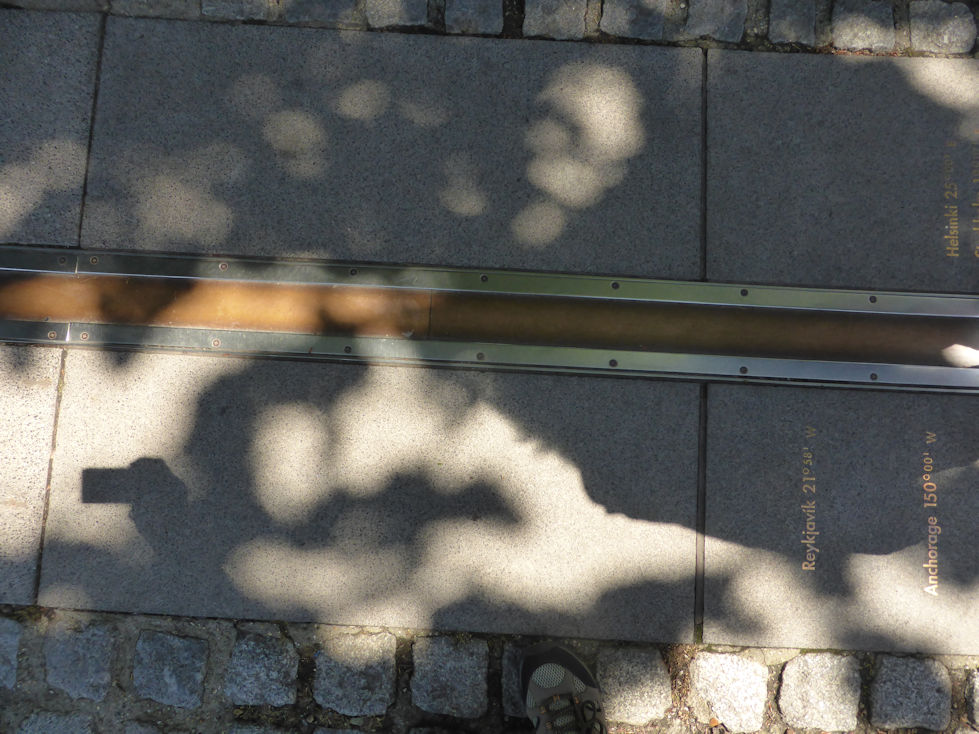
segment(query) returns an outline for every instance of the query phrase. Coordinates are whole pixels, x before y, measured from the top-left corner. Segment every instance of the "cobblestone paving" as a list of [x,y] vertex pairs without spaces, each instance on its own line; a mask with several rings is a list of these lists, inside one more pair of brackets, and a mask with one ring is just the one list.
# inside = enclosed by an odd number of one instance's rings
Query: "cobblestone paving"
[[[507,732],[527,729],[517,690],[519,651],[535,639],[394,629],[376,629],[56,611],[34,607],[3,607],[0,619],[0,732],[143,734],[167,732],[314,733],[362,731],[423,732]],[[979,680],[979,657],[931,658],[768,649],[715,648],[693,645],[642,645],[569,639],[566,643],[598,670],[613,732],[786,732],[786,728],[869,732],[916,727],[962,733],[976,729],[976,685]]]
[[811,52],[838,51],[892,55],[979,55],[976,43],[979,2],[936,0],[161,0],[8,0],[8,5],[29,9],[104,12],[118,15],[223,21],[241,21],[347,29],[405,30],[450,34],[583,40],[598,42],[651,42],[675,45]]

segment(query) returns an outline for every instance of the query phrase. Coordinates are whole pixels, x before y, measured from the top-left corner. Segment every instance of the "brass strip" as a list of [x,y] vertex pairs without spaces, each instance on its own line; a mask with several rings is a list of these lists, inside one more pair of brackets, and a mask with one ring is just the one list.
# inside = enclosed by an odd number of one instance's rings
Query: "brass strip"
[[427,292],[364,287],[317,286],[142,277],[1,274],[0,279],[0,319],[79,322],[298,333],[402,337],[427,337],[431,295]]
[[672,303],[561,296],[531,296],[494,293],[469,293],[369,286],[232,281],[171,277],[33,273],[0,273],[0,319],[23,321],[110,324],[340,336],[363,336],[715,355],[927,366],[949,365],[942,351],[953,344],[979,350],[979,320],[973,318]]

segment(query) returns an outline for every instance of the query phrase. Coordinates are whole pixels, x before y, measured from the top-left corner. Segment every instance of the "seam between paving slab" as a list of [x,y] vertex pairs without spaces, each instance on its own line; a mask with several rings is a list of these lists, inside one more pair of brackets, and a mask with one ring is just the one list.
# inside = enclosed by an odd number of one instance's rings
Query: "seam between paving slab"
[[61,355],[50,446],[50,450],[45,482],[42,516],[38,544],[36,565],[32,596],[33,601],[36,605],[38,600],[40,587],[44,546],[50,500],[51,488],[57,442],[59,416],[65,381],[67,353],[69,350],[62,348]]
[[105,41],[107,21],[107,14],[103,14],[99,25],[98,44],[93,83],[92,102],[89,115],[89,126],[85,164],[82,187],[76,243],[80,248],[87,196],[92,155],[95,124],[101,79],[101,72]]
[[700,220],[701,252],[700,277],[701,281],[707,281],[708,243],[708,222],[707,211],[708,201],[707,197],[708,193],[707,180],[709,159],[708,138],[708,79],[709,67],[708,50],[703,50],[701,84],[701,159]]
[[706,480],[707,422],[708,418],[707,403],[709,384],[704,383],[700,385],[699,406],[697,487],[696,494],[696,529],[694,612],[694,642],[699,644],[703,641],[705,598],[705,544],[706,522]]
[[898,0],[894,6],[894,19],[896,42],[897,47],[911,48],[910,17],[910,0]]

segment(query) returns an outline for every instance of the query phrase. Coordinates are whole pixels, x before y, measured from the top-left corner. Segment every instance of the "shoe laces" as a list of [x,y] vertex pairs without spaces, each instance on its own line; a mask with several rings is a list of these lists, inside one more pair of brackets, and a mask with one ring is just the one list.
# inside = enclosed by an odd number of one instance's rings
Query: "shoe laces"
[[594,700],[587,700],[583,701],[576,695],[568,693],[553,695],[540,704],[539,711],[544,730],[556,734],[607,734],[607,729],[599,717],[602,710]]

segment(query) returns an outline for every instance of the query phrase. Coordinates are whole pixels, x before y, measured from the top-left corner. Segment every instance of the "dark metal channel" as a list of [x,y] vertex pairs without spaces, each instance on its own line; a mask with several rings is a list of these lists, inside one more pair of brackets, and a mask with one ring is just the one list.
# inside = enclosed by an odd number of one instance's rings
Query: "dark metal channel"
[[479,294],[452,294],[434,298],[430,334],[437,339],[604,348],[755,357],[940,366],[949,364],[941,351],[954,343],[979,350],[979,323],[974,319],[791,309],[762,308],[547,297],[503,297]]
[[788,308],[768,308],[572,297],[467,293],[397,288],[100,275],[0,273],[0,319],[19,321],[112,324],[323,335],[383,336],[403,339],[611,349],[635,351],[924,366],[947,366],[943,350],[955,344],[979,350],[979,322],[975,318]]

